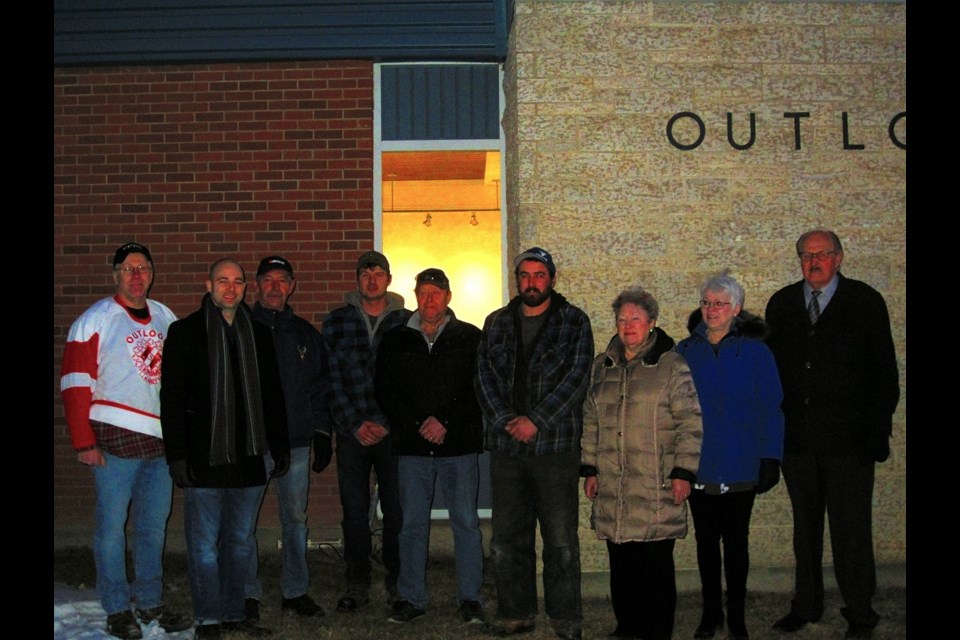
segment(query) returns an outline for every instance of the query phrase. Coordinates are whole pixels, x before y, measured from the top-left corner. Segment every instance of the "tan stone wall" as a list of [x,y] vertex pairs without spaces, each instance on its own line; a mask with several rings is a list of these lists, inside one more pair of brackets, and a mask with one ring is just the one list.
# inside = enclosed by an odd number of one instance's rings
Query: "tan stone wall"
[[[592,316],[598,351],[614,332],[609,303],[622,287],[639,282],[657,296],[662,307],[660,325],[678,340],[686,335],[685,318],[696,305],[699,284],[710,274],[728,267],[747,289],[746,309],[762,313],[771,293],[801,276],[793,244],[801,232],[818,226],[835,229],[845,246],[844,274],[867,282],[884,294],[890,309],[903,393],[895,418],[891,460],[878,467],[874,504],[877,561],[898,563],[906,559],[905,394],[905,282],[906,152],[891,143],[888,124],[905,110],[905,6],[891,3],[641,2],[518,0],[505,75],[509,251],[537,244],[553,252],[561,276],[557,288]],[[752,525],[752,563],[757,566],[792,566],[790,505],[783,483],[757,501]],[[682,151],[671,145],[666,134],[669,118],[681,111],[695,112],[705,122],[705,140],[696,150]],[[582,504],[584,570],[606,568],[606,552],[587,528],[589,507]],[[737,151],[727,142],[726,113],[733,112],[735,142],[747,141],[749,113],[756,113],[756,141],[750,149]],[[677,567],[696,567],[692,530],[676,550]],[[680,118],[673,131],[679,142],[691,144],[699,133],[690,118]],[[794,121],[785,112],[810,112],[801,122],[801,149],[795,149]],[[848,112],[848,143],[865,145],[863,150],[845,150],[841,113]],[[906,144],[906,117],[893,128],[895,137]]]

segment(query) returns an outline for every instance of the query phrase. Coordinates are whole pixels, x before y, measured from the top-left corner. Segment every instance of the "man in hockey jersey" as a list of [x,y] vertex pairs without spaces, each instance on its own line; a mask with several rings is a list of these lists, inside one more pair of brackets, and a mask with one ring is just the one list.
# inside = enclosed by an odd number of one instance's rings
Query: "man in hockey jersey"
[[[93,545],[97,574],[97,590],[107,617],[107,630],[112,636],[128,639],[142,638],[141,625],[156,620],[165,631],[176,632],[191,627],[191,620],[162,606],[162,557],[172,494],[172,482],[168,472],[161,431],[159,397],[162,349],[168,326],[177,319],[170,308],[147,298],[154,276],[154,264],[148,248],[132,241],[117,249],[113,259],[114,295],[98,301],[76,320],[70,329],[62,363],[61,389],[69,431],[78,461],[93,470],[97,499]],[[125,526],[129,513],[133,535],[134,582],[127,583]]]

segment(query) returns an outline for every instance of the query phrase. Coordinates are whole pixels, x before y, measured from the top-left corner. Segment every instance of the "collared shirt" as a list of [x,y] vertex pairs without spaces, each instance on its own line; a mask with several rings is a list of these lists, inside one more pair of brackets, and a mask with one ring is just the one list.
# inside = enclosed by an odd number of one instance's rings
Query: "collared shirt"
[[447,312],[444,317],[432,339],[423,331],[421,323],[421,316],[418,309],[411,316],[407,322],[407,327],[415,330],[421,333],[427,344],[428,350],[432,351],[433,346],[446,326],[449,322],[451,317]]
[[131,458],[150,459],[159,457],[164,455],[164,445],[162,439],[145,434],[135,432],[113,425],[97,421],[91,420],[91,425],[97,440],[97,446],[103,451],[120,458]]
[[[839,276],[835,273],[830,282],[824,287],[820,289],[821,293],[818,297],[818,302],[821,313],[825,310],[837,289],[839,281]],[[809,307],[812,296],[813,287],[808,282],[804,281],[803,287],[805,307]]]

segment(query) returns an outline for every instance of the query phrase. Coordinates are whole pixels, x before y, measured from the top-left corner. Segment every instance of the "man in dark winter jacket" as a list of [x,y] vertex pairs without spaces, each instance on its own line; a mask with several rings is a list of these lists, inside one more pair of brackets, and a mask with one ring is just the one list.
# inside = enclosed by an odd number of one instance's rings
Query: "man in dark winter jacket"
[[481,413],[472,387],[480,329],[457,318],[448,306],[452,296],[449,280],[441,269],[430,268],[416,275],[417,310],[406,323],[386,333],[378,349],[375,393],[379,404],[390,420],[393,452],[398,458],[398,473],[403,522],[399,540],[401,564],[398,586],[399,599],[389,619],[394,622],[407,622],[424,614],[428,600],[426,572],[431,510],[437,477],[449,507],[457,568],[459,613],[465,623],[483,621],[479,592],[482,585],[483,553],[477,510],[478,478],[478,455],[481,450]]
[[875,463],[888,459],[893,414],[899,399],[899,376],[887,307],[881,295],[865,283],[844,277],[839,271],[844,255],[838,236],[831,231],[815,230],[803,234],[796,243],[803,279],[774,293],[766,307],[766,319],[770,327],[769,346],[775,357],[784,393],[785,438],[782,471],[793,509],[796,574],[795,592],[790,612],[773,625],[783,632],[794,632],[822,617],[824,602],[822,567],[824,512],[829,515],[835,577],[846,606],[841,611],[849,624],[846,637],[869,637],[880,618],[872,607],[876,578],[872,533],[872,503]]
[[211,268],[200,310],[170,325],[163,359],[164,383],[160,391],[162,429],[171,478],[184,492],[184,524],[193,607],[197,621],[196,638],[221,638],[221,631],[237,631],[251,635],[267,635],[271,631],[246,618],[243,583],[250,555],[249,532],[256,518],[259,497],[267,478],[263,457],[269,452],[274,462],[273,477],[283,477],[289,465],[289,450],[282,390],[270,329],[254,321],[244,299],[246,287],[245,274],[238,261],[221,258]]
[[[330,463],[332,450],[328,415],[326,411],[326,383],[322,340],[319,331],[308,321],[296,315],[287,303],[297,285],[291,263],[281,256],[267,256],[260,262],[257,273],[257,301],[253,308],[253,320],[270,328],[273,335],[284,395],[290,451],[290,468],[287,474],[276,480],[282,536],[281,609],[303,616],[324,616],[323,609],[308,595],[309,577],[306,559],[307,529],[306,525],[311,443],[315,453],[314,470],[320,471]],[[252,540],[245,590],[247,617],[259,621],[259,601],[262,595],[262,587],[258,579],[258,560],[255,521],[250,533]],[[260,501],[267,488],[263,486]]]

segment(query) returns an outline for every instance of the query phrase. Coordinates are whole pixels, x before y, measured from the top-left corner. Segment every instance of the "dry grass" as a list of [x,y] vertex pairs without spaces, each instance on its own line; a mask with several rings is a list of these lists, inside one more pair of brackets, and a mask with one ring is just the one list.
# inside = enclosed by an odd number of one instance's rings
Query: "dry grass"
[[[260,567],[265,596],[260,606],[264,625],[273,629],[273,637],[284,640],[412,638],[430,640],[482,637],[487,634],[480,625],[463,626],[457,617],[455,569],[452,557],[434,554],[428,572],[429,587],[432,599],[427,615],[405,625],[386,622],[389,610],[382,584],[383,568],[375,564],[375,582],[371,594],[371,603],[356,613],[340,614],[333,610],[343,587],[343,562],[334,549],[308,552],[312,581],[311,594],[328,612],[323,619],[304,619],[281,614],[279,583],[280,562],[278,553],[263,553]],[[828,591],[824,619],[786,637],[770,629],[770,624],[789,609],[789,594],[754,590],[749,595],[747,625],[753,640],[774,639],[806,640],[842,638],[846,625],[839,612],[841,604],[838,592]],[[874,607],[884,617],[874,634],[875,640],[892,640],[906,637],[906,600],[905,587],[880,587]],[[54,581],[91,588],[95,583],[95,569],[90,548],[74,548],[54,552]],[[585,589],[583,606],[584,620],[583,626],[584,638],[605,638],[615,625],[609,600],[602,588]],[[167,552],[166,564],[167,603],[183,611],[190,610],[190,595],[184,554]],[[679,594],[674,639],[690,639],[699,620],[700,598],[697,591],[684,591]],[[486,617],[491,618],[495,611],[496,592],[488,565],[482,594],[487,604]],[[554,638],[545,615],[541,613],[536,632],[522,637],[531,640]],[[716,640],[724,640],[725,634],[719,633]]]

